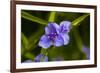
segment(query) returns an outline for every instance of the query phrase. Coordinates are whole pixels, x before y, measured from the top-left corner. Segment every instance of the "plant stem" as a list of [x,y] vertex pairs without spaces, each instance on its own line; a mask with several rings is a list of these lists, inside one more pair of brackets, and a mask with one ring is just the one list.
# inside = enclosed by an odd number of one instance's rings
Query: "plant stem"
[[48,22],[49,21],[50,22],[54,22],[55,18],[55,16],[56,12],[54,11],[53,10],[50,14]]
[[47,49],[42,48],[41,50],[41,54],[42,54],[46,55],[47,51]]

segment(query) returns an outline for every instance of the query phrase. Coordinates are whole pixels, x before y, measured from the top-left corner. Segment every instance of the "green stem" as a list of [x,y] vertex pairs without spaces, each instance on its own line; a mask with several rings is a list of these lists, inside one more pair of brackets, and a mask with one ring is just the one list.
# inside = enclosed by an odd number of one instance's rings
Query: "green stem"
[[41,62],[43,62],[45,57],[47,57],[48,54],[47,49],[42,48],[41,51],[41,53],[39,53],[44,55],[44,58],[41,58]]
[[47,51],[47,49],[42,48],[41,50],[41,54],[42,54],[46,55]]
[[56,12],[54,11],[53,10],[50,14],[48,22],[49,21],[50,22],[54,22],[55,18],[55,16]]

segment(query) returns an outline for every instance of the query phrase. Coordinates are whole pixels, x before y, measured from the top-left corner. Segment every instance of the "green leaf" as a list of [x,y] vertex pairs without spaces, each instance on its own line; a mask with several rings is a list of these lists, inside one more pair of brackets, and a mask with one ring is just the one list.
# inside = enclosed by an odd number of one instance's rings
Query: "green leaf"
[[[77,29],[77,27],[73,27],[73,29],[72,29],[75,40],[77,45],[80,50],[82,49],[83,43],[79,33]],[[88,15],[89,17],[89,14],[84,14],[84,15],[79,17],[71,23],[73,24],[71,25],[75,26],[79,25],[79,23],[83,21]]]
[[49,22],[54,22],[55,18],[56,11],[55,13],[55,11],[51,11],[53,12],[50,12]]
[[22,11],[21,14],[22,18],[24,18],[31,21],[36,22],[43,25],[47,25],[48,21],[46,21],[42,19],[32,15],[24,11]]
[[[30,45],[29,43],[29,48],[33,48],[37,45],[35,45],[40,38],[43,32],[43,27],[40,27],[38,30],[29,37],[29,41]],[[38,32],[38,33],[37,34],[37,32]]]
[[72,32],[73,32],[74,38],[76,42],[77,47],[81,50],[83,46],[82,40],[80,36],[79,31],[78,32],[77,27],[73,27]]
[[28,44],[29,44],[27,37],[23,34],[25,33],[21,33],[21,40],[24,48],[28,48]]
[[35,57],[34,54],[33,54],[29,52],[28,51],[25,55],[26,58],[34,60]]
[[79,25],[79,23],[83,21],[88,15],[89,17],[89,14],[84,14],[84,15],[79,17],[71,23],[73,24],[71,25],[75,26]]

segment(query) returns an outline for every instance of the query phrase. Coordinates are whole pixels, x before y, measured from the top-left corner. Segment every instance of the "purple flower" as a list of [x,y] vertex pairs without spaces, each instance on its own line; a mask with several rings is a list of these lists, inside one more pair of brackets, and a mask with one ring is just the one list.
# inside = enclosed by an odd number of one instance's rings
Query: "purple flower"
[[48,48],[52,45],[56,46],[57,47],[64,45],[67,45],[69,43],[69,39],[68,32],[70,31],[71,27],[71,22],[67,21],[62,21],[59,26],[58,24],[57,24],[53,22],[48,23],[48,24],[45,28],[45,33],[41,38],[39,42],[39,46],[41,46],[43,48]]
[[40,55],[37,55],[34,61],[37,62],[42,62],[45,61],[43,62],[48,62],[48,57],[42,54],[38,54]]
[[67,21],[62,21],[60,24],[60,32],[64,33],[68,33],[70,31],[71,27],[71,22]]
[[86,54],[88,60],[89,58],[90,60],[90,49],[84,46],[83,45],[83,49],[82,49],[85,54]]

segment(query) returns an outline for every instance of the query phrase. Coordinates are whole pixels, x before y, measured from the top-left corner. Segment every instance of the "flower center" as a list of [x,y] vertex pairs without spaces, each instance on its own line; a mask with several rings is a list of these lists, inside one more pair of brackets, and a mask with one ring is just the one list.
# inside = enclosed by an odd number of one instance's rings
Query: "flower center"
[[52,33],[48,35],[48,37],[50,40],[54,40],[57,36],[57,33]]

